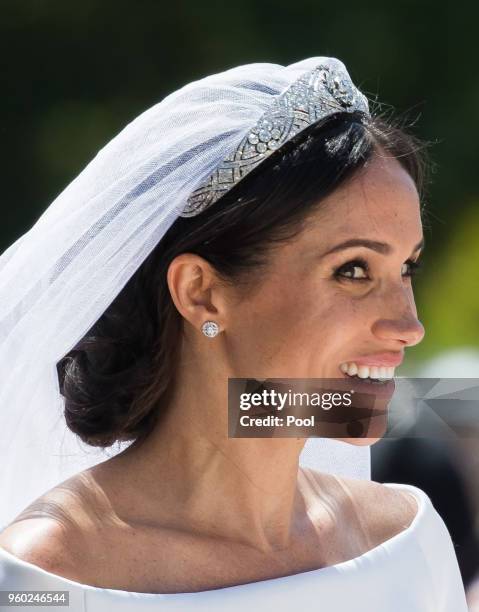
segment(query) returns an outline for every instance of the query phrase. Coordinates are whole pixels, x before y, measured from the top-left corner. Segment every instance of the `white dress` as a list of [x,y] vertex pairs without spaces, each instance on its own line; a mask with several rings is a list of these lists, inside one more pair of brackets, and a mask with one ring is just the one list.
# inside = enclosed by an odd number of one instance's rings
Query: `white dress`
[[[142,612],[147,610],[193,612],[254,612],[258,611],[287,612],[315,611],[320,612],[467,612],[464,589],[452,541],[445,525],[426,494],[420,489],[410,485],[386,484],[391,487],[409,490],[417,499],[419,510],[409,527],[376,547],[353,559],[334,565],[288,576],[193,593],[159,594],[140,593],[89,586],[60,577],[19,559],[0,547],[0,591],[13,590],[61,590],[69,592],[69,607],[43,606],[39,610],[78,612]],[[32,611],[33,607],[19,606],[4,608],[0,603],[0,609]]]

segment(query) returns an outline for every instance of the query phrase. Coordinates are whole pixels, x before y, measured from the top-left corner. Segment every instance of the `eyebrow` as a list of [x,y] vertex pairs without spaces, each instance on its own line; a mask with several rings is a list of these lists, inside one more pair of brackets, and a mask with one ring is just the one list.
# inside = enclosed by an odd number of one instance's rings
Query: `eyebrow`
[[[369,239],[353,238],[338,244],[323,254],[321,257],[349,248],[361,246],[368,248],[384,255],[388,255],[394,252],[393,248],[390,244]],[[419,243],[413,248],[413,253],[424,247],[425,243],[424,236]]]

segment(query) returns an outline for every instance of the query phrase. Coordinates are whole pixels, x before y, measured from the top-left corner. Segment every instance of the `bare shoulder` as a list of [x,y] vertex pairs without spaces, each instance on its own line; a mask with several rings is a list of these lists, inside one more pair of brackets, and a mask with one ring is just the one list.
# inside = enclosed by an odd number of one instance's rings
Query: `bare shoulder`
[[339,481],[346,493],[354,499],[359,510],[362,521],[368,526],[371,538],[375,545],[383,542],[408,528],[416,517],[419,510],[418,503],[415,497],[408,491],[394,488],[372,481],[341,478]]
[[74,580],[79,579],[77,574],[79,551],[74,539],[60,524],[48,517],[12,522],[0,535],[0,547],[21,560],[34,565],[51,573]]
[[80,582],[79,570],[90,556],[89,536],[93,523],[92,518],[78,494],[81,488],[81,478],[74,477],[43,494],[22,511],[0,534],[0,547],[19,559],[39,567],[49,572]]
[[340,477],[320,473],[313,470],[308,470],[310,478],[315,479],[318,485],[318,490],[328,490],[342,511],[342,515],[349,525],[354,524],[363,531],[370,546],[376,546],[408,528],[416,517],[419,509],[415,496],[406,490],[396,489],[373,481]]

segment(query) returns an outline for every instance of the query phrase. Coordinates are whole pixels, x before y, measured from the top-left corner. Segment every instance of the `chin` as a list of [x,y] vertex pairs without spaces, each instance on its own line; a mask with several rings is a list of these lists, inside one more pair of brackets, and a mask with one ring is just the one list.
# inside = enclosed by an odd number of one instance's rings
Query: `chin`
[[371,446],[383,438],[387,432],[388,424],[388,416],[387,411],[382,411],[366,420],[360,421],[351,421],[346,427],[347,437],[338,437],[337,439],[356,446]]

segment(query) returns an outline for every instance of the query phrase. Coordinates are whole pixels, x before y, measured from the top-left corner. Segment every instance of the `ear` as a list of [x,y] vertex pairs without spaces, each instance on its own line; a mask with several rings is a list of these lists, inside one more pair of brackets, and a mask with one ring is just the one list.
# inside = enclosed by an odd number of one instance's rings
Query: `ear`
[[225,330],[227,302],[225,293],[226,289],[220,280],[213,267],[204,259],[196,254],[188,253],[181,253],[170,263],[167,274],[167,282],[172,299],[179,313],[199,331],[206,320],[215,320],[221,330]]

